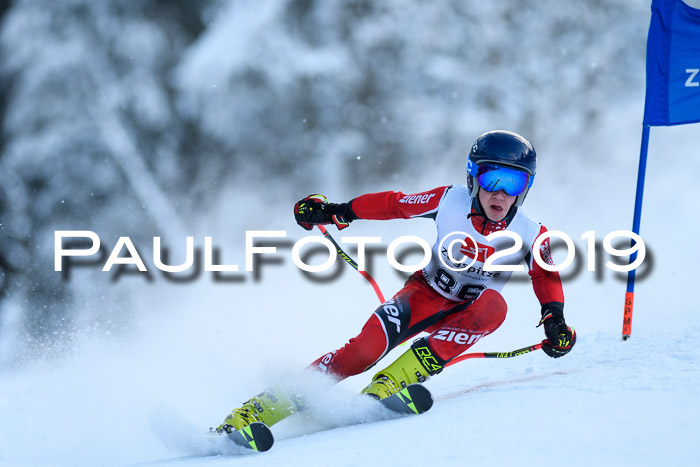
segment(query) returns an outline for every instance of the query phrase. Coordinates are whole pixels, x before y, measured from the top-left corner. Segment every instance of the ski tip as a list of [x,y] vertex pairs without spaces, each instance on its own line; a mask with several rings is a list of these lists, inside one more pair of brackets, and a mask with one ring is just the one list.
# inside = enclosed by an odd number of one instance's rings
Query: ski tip
[[255,451],[264,452],[272,448],[274,441],[273,435],[270,429],[263,423],[259,422],[255,422],[251,424],[227,435],[233,442],[239,445]]
[[412,414],[420,414],[429,410],[432,406],[434,401],[432,395],[429,390],[420,384],[411,384],[404,388],[399,392],[380,401],[384,406],[391,410],[399,413]]
[[423,411],[421,413],[429,410],[433,406],[434,402],[433,397],[431,393],[426,387],[421,384],[416,384],[412,385],[411,384],[414,395],[414,399],[420,399]]

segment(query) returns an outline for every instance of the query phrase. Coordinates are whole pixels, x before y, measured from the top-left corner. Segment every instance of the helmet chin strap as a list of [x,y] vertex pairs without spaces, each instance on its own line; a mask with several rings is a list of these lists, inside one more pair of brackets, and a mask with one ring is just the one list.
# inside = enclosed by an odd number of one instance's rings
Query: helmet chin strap
[[529,188],[525,190],[525,192],[517,196],[513,206],[518,207],[522,205],[529,189]]

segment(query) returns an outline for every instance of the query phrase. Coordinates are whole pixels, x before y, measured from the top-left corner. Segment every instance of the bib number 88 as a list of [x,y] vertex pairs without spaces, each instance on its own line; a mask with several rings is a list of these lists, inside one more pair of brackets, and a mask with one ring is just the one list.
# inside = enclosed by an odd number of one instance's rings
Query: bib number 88
[[[457,282],[453,275],[448,272],[445,268],[440,267],[436,270],[435,277],[435,283],[438,288],[450,295],[457,284]],[[476,299],[486,287],[482,284],[469,284],[465,283],[460,286],[456,294],[457,298],[464,301]]]

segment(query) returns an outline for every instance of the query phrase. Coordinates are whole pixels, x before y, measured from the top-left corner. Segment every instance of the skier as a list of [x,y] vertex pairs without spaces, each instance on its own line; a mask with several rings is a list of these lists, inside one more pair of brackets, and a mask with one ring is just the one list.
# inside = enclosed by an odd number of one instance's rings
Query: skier
[[[549,357],[557,358],[567,354],[576,342],[575,331],[566,324],[563,311],[564,299],[559,273],[542,269],[533,258],[533,242],[547,229],[520,209],[534,180],[536,171],[536,153],[531,143],[520,135],[505,131],[490,131],[480,136],[472,146],[467,160],[467,184],[440,187],[421,193],[408,195],[398,192],[365,194],[343,204],[330,203],[323,195],[311,195],[296,203],[294,210],[297,223],[307,231],[319,224],[334,224],[341,230],[357,219],[379,220],[422,217],[433,218],[437,227],[437,237],[429,264],[411,275],[401,290],[375,310],[358,335],[341,348],[323,355],[306,369],[327,374],[336,381],[364,372],[373,366],[396,346],[422,332],[429,332],[428,336],[418,339],[395,361],[374,375],[369,385],[361,392],[379,400],[396,393],[409,384],[420,383],[441,372],[446,363],[498,328],[506,317],[507,305],[500,291],[513,272],[488,270],[484,263],[495,251],[502,253],[514,243],[512,238],[501,238],[488,242],[485,237],[494,232],[507,230],[521,236],[524,247],[492,261],[493,265],[517,265],[523,260],[527,263],[535,294],[541,304],[541,321],[545,335],[542,348]],[[231,433],[259,420],[270,426],[302,408],[304,401],[292,391],[274,386],[253,398],[231,413],[217,431]],[[552,265],[548,239],[540,247],[540,257]]]

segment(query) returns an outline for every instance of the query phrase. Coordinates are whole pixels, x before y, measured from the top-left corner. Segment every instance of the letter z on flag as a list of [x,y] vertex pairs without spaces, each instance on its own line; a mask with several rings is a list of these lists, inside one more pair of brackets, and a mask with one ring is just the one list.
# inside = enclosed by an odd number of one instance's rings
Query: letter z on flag
[[662,126],[686,124],[700,121],[700,9],[694,8],[680,0],[652,0],[652,14],[647,43],[646,74],[646,95],[645,99],[644,124],[652,126]]

